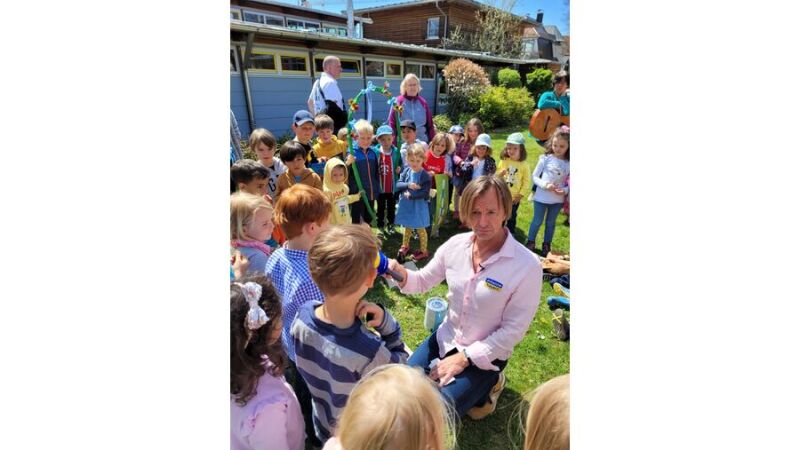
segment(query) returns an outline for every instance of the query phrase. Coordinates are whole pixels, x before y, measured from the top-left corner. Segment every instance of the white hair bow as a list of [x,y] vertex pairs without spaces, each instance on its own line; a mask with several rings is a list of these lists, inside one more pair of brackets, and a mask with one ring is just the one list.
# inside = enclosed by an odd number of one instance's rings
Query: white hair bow
[[262,287],[258,283],[252,282],[247,282],[243,284],[236,283],[241,289],[250,308],[245,319],[245,325],[250,330],[256,330],[265,324],[270,319],[262,308],[258,305],[258,301],[261,297],[262,293]]

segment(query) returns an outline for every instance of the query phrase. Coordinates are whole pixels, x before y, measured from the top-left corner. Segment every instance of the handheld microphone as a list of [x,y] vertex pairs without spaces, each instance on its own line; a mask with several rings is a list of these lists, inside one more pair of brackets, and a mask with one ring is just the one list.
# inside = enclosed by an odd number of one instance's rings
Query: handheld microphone
[[378,275],[383,275],[388,273],[392,278],[401,283],[404,279],[402,275],[390,269],[389,268],[389,259],[379,250],[374,263],[374,267],[378,270]]

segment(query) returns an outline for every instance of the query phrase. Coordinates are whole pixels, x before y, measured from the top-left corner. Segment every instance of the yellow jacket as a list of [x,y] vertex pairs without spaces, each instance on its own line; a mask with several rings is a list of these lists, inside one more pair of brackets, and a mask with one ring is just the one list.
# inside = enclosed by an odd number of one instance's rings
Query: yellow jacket
[[332,136],[331,140],[327,144],[322,142],[318,139],[313,146],[313,150],[317,158],[323,157],[329,159],[335,156],[341,156],[347,149],[347,142],[338,140],[336,136]]
[[[324,169],[323,184],[323,191],[328,197],[332,204],[332,212],[330,216],[330,222],[332,225],[353,223],[350,212],[349,204],[360,201],[360,194],[348,194],[349,190],[348,181],[348,169],[343,161],[337,157],[333,157],[327,161]],[[332,179],[332,169],[337,166],[343,166],[345,178],[342,183],[335,184]]]
[[498,174],[505,169],[507,171],[502,176],[503,180],[507,183],[513,197],[518,195],[524,198],[530,189],[531,191],[531,171],[529,166],[523,161],[514,161],[509,158],[501,159],[497,170]]

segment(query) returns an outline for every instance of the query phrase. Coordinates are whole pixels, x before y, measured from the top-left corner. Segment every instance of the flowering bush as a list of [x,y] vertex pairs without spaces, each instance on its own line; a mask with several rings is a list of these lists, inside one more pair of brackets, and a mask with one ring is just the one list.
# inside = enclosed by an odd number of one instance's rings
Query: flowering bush
[[457,120],[462,113],[475,112],[479,107],[478,99],[486,90],[490,85],[486,72],[478,65],[464,58],[458,58],[453,60],[442,70],[448,87],[448,114],[451,119]]

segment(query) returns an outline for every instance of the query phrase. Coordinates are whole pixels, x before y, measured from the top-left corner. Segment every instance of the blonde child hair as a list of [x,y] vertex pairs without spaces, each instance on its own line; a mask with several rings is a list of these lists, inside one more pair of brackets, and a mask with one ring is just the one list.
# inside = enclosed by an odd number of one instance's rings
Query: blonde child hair
[[237,192],[231,195],[230,202],[230,231],[232,240],[249,240],[244,231],[259,209],[267,209],[272,215],[273,211],[272,206],[261,196],[251,194],[244,192]]
[[364,133],[374,134],[374,130],[372,126],[368,121],[364,119],[360,119],[355,123],[354,128],[360,136],[363,132]]
[[374,262],[380,247],[377,239],[370,229],[357,225],[346,224],[329,228],[323,231],[317,236],[308,252],[308,259],[309,271],[313,281],[326,297],[341,294],[348,294],[358,289],[358,282],[365,279],[370,272],[374,270]]
[[387,364],[377,368],[361,379],[353,390],[339,419],[336,433],[343,449],[349,450],[446,450],[454,447],[455,442],[452,407],[445,401],[437,388],[419,369],[400,364]]
[[413,157],[421,159],[423,163],[427,160],[427,156],[426,152],[424,148],[421,144],[412,144],[408,149],[406,159]]
[[527,418],[524,450],[569,450],[570,444],[569,385],[569,373],[552,379],[541,385],[534,391],[530,400],[530,405]]
[[434,147],[442,140],[445,142],[445,152],[442,154],[451,154],[455,149],[455,143],[452,137],[448,134],[443,132],[438,132],[434,137],[429,144],[429,148],[433,154]]
[[346,141],[349,133],[347,127],[343,127],[337,132],[337,136],[338,140],[342,141]]

